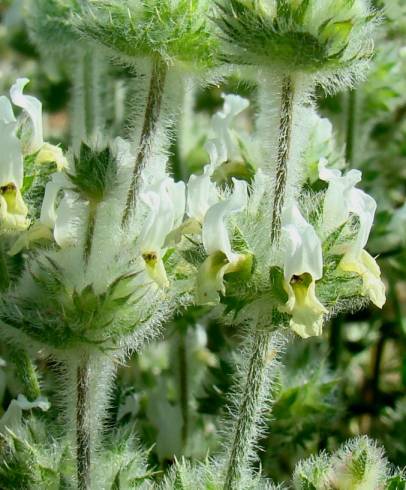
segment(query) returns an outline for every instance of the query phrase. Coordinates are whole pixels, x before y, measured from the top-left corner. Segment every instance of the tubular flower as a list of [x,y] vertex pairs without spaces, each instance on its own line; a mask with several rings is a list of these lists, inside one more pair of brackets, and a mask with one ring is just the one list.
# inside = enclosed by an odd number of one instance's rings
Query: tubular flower
[[326,228],[330,233],[347,221],[352,213],[359,218],[359,226],[358,231],[353,241],[344,247],[344,255],[339,266],[343,271],[352,272],[359,275],[362,279],[363,285],[361,294],[368,297],[377,307],[382,308],[386,300],[384,283],[380,280],[381,275],[379,267],[374,259],[364,249],[367,243],[374,219],[377,204],[373,198],[355,186],[361,179],[362,173],[356,170],[352,170],[343,176],[339,170],[323,169],[320,172],[320,178],[328,182],[329,186],[326,195],[323,212],[323,218]]
[[23,200],[20,190],[23,184],[23,159],[21,149],[21,145],[16,135],[17,125],[10,102],[4,95],[0,99],[0,146],[1,150],[0,159],[0,228],[11,230],[25,230],[29,225],[29,221],[27,218],[28,210]]
[[208,256],[200,268],[198,276],[197,293],[197,299],[200,304],[216,304],[219,300],[219,292],[225,295],[224,275],[229,273],[241,271],[251,267],[252,263],[252,256],[248,254],[238,254],[233,251],[226,223],[226,219],[232,214],[243,211],[247,206],[248,199],[247,188],[247,183],[233,179],[234,185],[234,189],[228,198],[213,205],[207,212],[204,219],[202,231],[203,244]]
[[22,134],[23,148],[23,152],[28,155],[37,154],[35,162],[39,164],[48,163],[55,163],[59,171],[66,167],[66,160],[60,147],[55,146],[48,143],[44,143],[43,136],[42,113],[42,103],[35,97],[23,94],[24,87],[29,83],[29,79],[20,77],[10,89],[10,97],[14,105],[23,109],[31,123],[28,131],[25,126]]
[[[47,185],[41,210],[40,223],[44,229],[47,228],[53,231],[54,238],[57,244],[62,248],[73,245],[77,240],[76,232],[77,224],[85,220],[88,204],[80,199],[78,195],[72,188],[71,184],[64,174],[60,173],[54,173],[52,179]],[[63,193],[63,197],[59,200],[60,193]]]
[[223,163],[230,160],[235,160],[238,156],[238,147],[231,129],[231,125],[234,119],[249,106],[249,101],[237,95],[231,94],[223,94],[224,103],[223,110],[216,113],[212,119],[212,123],[216,138],[212,140],[216,148],[219,163]]
[[10,255],[15,255],[25,248],[29,248],[30,243],[41,240],[54,240],[62,249],[75,244],[77,240],[77,225],[85,219],[87,206],[72,189],[69,181],[62,172],[57,172],[52,175],[51,181],[47,183],[41,209],[40,217],[39,221],[23,234],[18,239],[10,250]]
[[232,185],[232,179],[235,178],[242,180],[252,181],[254,175],[254,171],[248,159],[245,144],[236,131],[232,128],[233,120],[249,106],[249,101],[239,96],[231,94],[227,95],[223,94],[224,104],[222,110],[217,112],[212,119],[212,126],[215,137],[207,142],[206,149],[210,156],[210,164],[212,168],[212,180],[220,185]]
[[188,185],[187,214],[190,218],[202,224],[208,210],[219,201],[219,195],[216,186],[211,180],[211,170],[209,166],[205,166],[203,175],[199,176],[193,175],[190,177]]
[[334,148],[333,141],[333,127],[329,119],[320,117],[314,109],[310,108],[306,110],[310,131],[304,157],[307,169],[307,175],[311,182],[316,182],[319,177],[319,168],[324,166],[333,153]]
[[322,278],[323,270],[322,246],[314,228],[302,216],[296,204],[284,210],[282,224],[282,238],[283,248],[284,288],[288,295],[288,301],[280,310],[291,315],[290,326],[297,334],[304,338],[321,335],[323,322],[323,318],[327,311],[317,298],[315,290],[316,281]]
[[[42,113],[42,106],[40,101],[31,96],[23,95],[23,89],[30,80],[22,78],[17,80],[10,90],[10,98],[15,105],[23,109],[30,121],[29,131],[26,124],[21,125],[21,142],[17,136],[18,123],[14,115],[12,107],[8,97],[0,96],[0,145],[2,149],[0,160],[0,227],[10,230],[26,230],[31,222],[27,218],[28,210],[21,193],[23,184],[24,170],[23,166],[24,154],[35,155],[35,160],[38,164],[55,162],[59,171],[66,166],[66,161],[61,148],[43,142]],[[34,226],[32,232],[18,240],[13,248],[13,254],[20,250],[29,242],[43,237],[44,230]]]
[[204,174],[197,176],[191,174],[187,187],[187,192],[186,213],[188,217],[180,226],[168,235],[167,242],[173,241],[176,243],[180,241],[182,235],[193,234],[201,234],[203,221],[207,212],[210,207],[219,201],[219,194],[215,185],[211,180],[212,167],[208,164],[204,169]]
[[185,187],[183,182],[176,183],[169,176],[142,194],[141,198],[150,210],[140,238],[140,250],[145,263],[146,269],[150,277],[162,288],[168,287],[169,283],[163,261],[163,257],[165,253],[165,245],[168,234],[178,226],[183,218],[185,209]]
[[0,419],[0,433],[4,433],[6,428],[15,430],[22,422],[23,411],[33,410],[31,409],[37,408],[45,412],[49,410],[50,404],[48,400],[44,397],[40,397],[33,401],[29,401],[23,394],[19,394],[16,400],[12,400],[8,407],[7,411],[4,414]]

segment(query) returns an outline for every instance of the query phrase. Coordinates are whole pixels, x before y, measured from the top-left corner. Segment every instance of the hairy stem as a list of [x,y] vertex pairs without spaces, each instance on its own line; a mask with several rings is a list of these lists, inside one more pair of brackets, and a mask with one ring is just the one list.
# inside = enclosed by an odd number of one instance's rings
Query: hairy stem
[[273,193],[272,229],[271,236],[272,243],[279,241],[281,226],[281,217],[285,201],[286,188],[288,175],[288,166],[291,148],[293,113],[294,83],[291,76],[284,76],[282,83],[281,103],[280,116],[279,135],[275,181]]
[[87,227],[84,246],[84,260],[86,265],[88,264],[92,249],[93,239],[96,222],[97,210],[97,204],[91,202],[89,205],[89,210]]
[[90,403],[90,368],[89,359],[85,358],[77,367],[76,378],[77,395],[76,404],[76,452],[77,474],[78,490],[89,490],[91,486],[91,431],[90,414],[91,410]]
[[98,52],[80,49],[78,47],[78,51],[73,70],[72,113],[71,131],[72,143],[75,152],[79,151],[82,141],[88,141],[96,134],[103,131],[105,123],[104,112],[105,105],[103,93],[103,85],[101,80],[103,77],[103,60]]
[[156,134],[162,107],[163,98],[167,73],[167,68],[164,62],[159,59],[155,59],[153,63],[143,125],[136,157],[134,164],[133,173],[131,182],[122,219],[122,226],[126,227],[135,208],[135,202],[140,182],[141,174],[145,166],[150,155],[153,140]]
[[255,329],[253,333],[252,345],[249,364],[247,369],[244,388],[238,409],[238,418],[235,426],[231,451],[228,463],[224,490],[239,490],[240,484],[242,474],[247,465],[252,446],[255,442],[253,436],[256,432],[256,427],[259,421],[260,414],[262,407],[262,402],[264,386],[267,381],[267,365],[269,361],[269,348],[271,336],[269,331],[263,331],[259,329]]
[[104,105],[103,84],[106,83],[105,76],[103,72],[103,61],[100,54],[97,52],[88,52],[86,58],[86,65],[88,68],[85,72],[86,79],[85,86],[91,88],[86,90],[86,127],[88,138],[96,132],[102,132],[105,128]]

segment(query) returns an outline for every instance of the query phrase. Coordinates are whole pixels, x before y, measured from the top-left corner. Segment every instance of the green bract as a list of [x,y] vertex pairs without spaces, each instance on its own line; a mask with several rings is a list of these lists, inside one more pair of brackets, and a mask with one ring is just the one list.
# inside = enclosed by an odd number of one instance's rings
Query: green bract
[[210,33],[207,20],[209,2],[202,0],[179,0],[175,1],[165,0],[108,0],[99,2],[76,19],[77,28],[83,34],[93,39],[103,46],[111,49],[116,56],[127,61],[132,61],[136,58],[155,57],[162,59],[169,65],[179,62],[191,64],[203,68],[214,66],[216,46],[216,40]]
[[371,42],[365,39],[365,33],[377,17],[365,0],[276,0],[272,2],[256,2],[249,0],[228,0],[218,3],[219,16],[215,21],[221,29],[228,48],[226,59],[232,63],[265,66],[280,67],[285,71],[295,72],[299,71],[310,72],[354,68],[357,62],[368,59],[371,54]]
[[68,174],[69,178],[75,187],[75,191],[85,199],[97,203],[103,200],[108,192],[113,187],[116,182],[117,172],[117,165],[109,147],[101,151],[94,151],[87,145],[82,143],[80,150],[79,157],[74,157],[75,165],[75,175]]

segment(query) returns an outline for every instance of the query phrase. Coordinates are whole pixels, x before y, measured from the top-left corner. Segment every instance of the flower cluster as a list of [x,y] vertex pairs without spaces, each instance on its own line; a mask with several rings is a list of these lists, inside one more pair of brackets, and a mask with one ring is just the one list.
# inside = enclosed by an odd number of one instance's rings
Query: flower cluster
[[[306,196],[287,202],[282,213],[280,246],[272,246],[270,241],[269,196],[266,190],[271,180],[258,169],[250,187],[245,181],[234,178],[225,191],[216,186],[213,177],[216,167],[228,160],[235,150],[236,133],[231,128],[231,119],[247,106],[247,101],[232,95],[226,95],[224,109],[214,116],[213,122],[218,138],[210,141],[207,147],[211,152],[210,162],[200,176],[193,175],[188,183],[187,210],[186,220],[171,236],[179,240],[182,233],[192,243],[200,239],[204,259],[199,262],[196,289],[197,302],[205,304],[229,303],[230,297],[240,296],[240,300],[247,305],[263,294],[270,294],[267,309],[276,309],[290,317],[290,327],[302,337],[321,335],[324,318],[334,312],[333,305],[346,295],[339,282],[344,276],[356,280],[355,297],[367,297],[380,309],[385,301],[385,291],[376,262],[365,250],[376,208],[374,199],[355,186],[361,179],[361,172],[352,170],[343,175],[341,171],[328,168],[324,157],[319,160],[319,180],[328,184],[324,192],[316,196]],[[324,281],[335,281],[336,287],[332,297],[324,305],[318,294]],[[305,205],[315,198],[321,208],[312,214]],[[276,270],[282,271],[274,282],[271,273]],[[240,284],[237,288],[232,278],[237,272]],[[322,121],[323,131],[331,131],[331,126]]]
[[0,96],[0,134],[1,141],[0,145],[2,149],[0,164],[0,229],[8,231],[19,230],[25,230],[30,224],[28,207],[24,201],[22,194],[24,186],[24,158],[33,157],[36,164],[42,164],[54,162],[60,170],[66,163],[61,149],[44,142],[43,138],[42,117],[42,107],[40,101],[31,96],[24,95],[23,90],[29,81],[28,79],[18,79],[15,84],[11,87],[10,96],[12,103],[23,110],[22,118],[18,121],[16,120],[10,100],[5,96]]
[[[91,6],[77,18],[77,29],[86,36],[109,49],[113,55],[126,62],[132,62],[136,59],[149,58],[160,58],[168,65],[181,64],[187,64],[190,70],[199,67],[210,67],[215,64],[216,40],[211,34],[206,21],[206,17],[209,11],[209,2],[202,0],[192,2],[185,0],[167,1],[147,0],[127,1],[108,0]],[[155,14],[159,8],[159,15]]]
[[[103,350],[114,348],[120,354],[125,337],[127,347],[136,345],[146,336],[153,335],[162,321],[172,310],[175,305],[186,301],[187,281],[169,289],[169,279],[164,265],[167,235],[179,226],[185,214],[185,187],[183,183],[176,183],[164,172],[145,171],[142,176],[143,180],[138,211],[124,234],[120,222],[131,177],[134,155],[129,143],[119,137],[109,146],[99,148],[82,143],[79,154],[69,153],[66,159],[61,149],[43,142],[40,102],[33,97],[24,95],[22,89],[29,80],[21,79],[11,88],[11,98],[15,105],[22,107],[29,120],[23,119],[19,126],[14,117],[9,100],[5,97],[0,98],[5,154],[0,162],[1,188],[1,228],[8,233],[12,231],[11,246],[6,252],[10,255],[25,256],[26,249],[35,250],[14,290],[4,295],[1,304],[1,316],[8,326],[9,335],[24,334],[65,357],[69,349],[82,345]],[[24,186],[24,157],[35,166],[52,162],[54,172],[48,172],[42,182],[42,199],[37,210],[33,203],[29,219],[29,210],[23,199],[23,194],[29,192],[29,185]],[[172,287],[178,276],[176,271],[171,272]],[[43,318],[43,311],[50,314]]]
[[344,0],[336,1],[304,0],[300,1],[288,0],[277,0],[268,2],[247,0],[231,0],[219,3],[220,16],[216,21],[223,33],[227,44],[227,60],[233,63],[244,65],[268,66],[283,72],[317,74],[319,78],[331,79],[338,75],[339,78],[358,77],[362,71],[362,66],[372,53],[372,46],[367,34],[375,21],[376,14],[367,0],[348,1]]

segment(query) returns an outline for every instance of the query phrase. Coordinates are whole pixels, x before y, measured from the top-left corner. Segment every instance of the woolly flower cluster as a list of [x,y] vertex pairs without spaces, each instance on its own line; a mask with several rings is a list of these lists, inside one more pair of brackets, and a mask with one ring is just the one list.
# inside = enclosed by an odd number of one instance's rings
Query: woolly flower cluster
[[[263,308],[285,314],[292,329],[302,337],[320,335],[324,319],[345,294],[349,279],[355,281],[353,296],[366,297],[379,307],[385,303],[385,292],[378,265],[365,249],[374,219],[376,204],[372,197],[356,187],[362,175],[356,169],[346,173],[326,167],[324,159],[319,159],[319,178],[327,187],[321,198],[321,210],[312,214],[303,204],[307,199],[290,199],[285,203],[282,215],[280,243],[270,243],[272,200],[269,196],[270,178],[259,169],[245,179],[230,176],[226,182],[215,183],[221,169],[240,158],[241,141],[232,127],[234,119],[249,106],[249,102],[236,95],[224,95],[224,108],[213,117],[213,126],[216,137],[208,141],[206,148],[211,159],[200,175],[192,175],[187,184],[176,182],[166,173],[164,160],[159,172],[144,171],[139,203],[128,230],[123,230],[120,224],[134,160],[130,145],[118,138],[110,149],[95,150],[83,145],[79,155],[71,155],[68,163],[59,150],[43,144],[38,100],[21,94],[25,81],[19,81],[12,89],[12,99],[30,113],[33,129],[29,147],[38,162],[52,158],[58,163],[58,168],[46,185],[39,220],[28,229],[27,209],[22,198],[22,155],[14,121],[9,110],[2,113],[9,117],[8,133],[3,135],[12,157],[0,166],[2,174],[2,226],[18,228],[20,232],[11,250],[12,255],[45,239],[51,243],[26,274],[23,291],[27,292],[27,284],[43,284],[54,274],[63,285],[65,303],[67,294],[73,316],[79,324],[77,309],[93,310],[92,323],[99,314],[100,332],[106,315],[112,319],[107,324],[118,334],[128,333],[151,321],[155,325],[178,300],[194,290],[195,303],[216,305],[221,302],[238,311],[255,304],[267,318]],[[88,341],[99,342],[102,337],[94,329]],[[69,309],[64,303],[60,312],[62,326]],[[17,324],[9,307],[7,318],[8,324]],[[328,281],[335,283],[333,292],[326,293]],[[155,311],[158,297],[162,308],[159,314]]]
[[391,488],[387,486],[391,476],[390,466],[382,448],[365,436],[351,440],[340,447],[338,451],[331,455],[324,453],[301,462],[297,466],[294,475],[294,488],[299,490],[311,487],[316,488],[335,488],[339,490],[350,488]]
[[78,31],[101,46],[108,47],[112,54],[127,63],[142,58],[154,58],[163,60],[168,66],[176,64],[187,65],[189,69],[204,68],[212,67],[215,63],[215,58],[217,43],[210,31],[209,25],[206,21],[209,11],[210,3],[205,0],[199,0],[191,2],[187,0],[108,0],[103,2],[97,2],[86,8],[76,17],[75,24]]
[[375,24],[376,14],[367,0],[304,0],[300,1],[286,0],[261,1],[243,0],[231,0],[219,3],[220,17],[215,21],[223,32],[227,43],[230,61],[244,65],[270,66],[274,69],[280,69],[285,72],[303,72],[317,74],[317,78],[328,86],[332,84],[342,83],[347,84],[362,75],[363,67],[372,54],[372,46],[368,34]]
[[[185,234],[188,244],[201,240],[201,257],[198,263],[196,294],[197,302],[205,304],[215,304],[221,301],[228,305],[234,300],[244,305],[254,302],[258,308],[258,299],[265,293],[267,307],[288,315],[291,328],[302,337],[320,335],[324,318],[330,313],[329,307],[346,294],[339,280],[353,278],[357,284],[354,296],[369,298],[376,306],[382,307],[385,301],[385,289],[380,277],[380,270],[374,259],[365,250],[375,215],[376,205],[374,199],[355,186],[361,181],[361,172],[354,170],[345,173],[327,168],[324,158],[319,161],[319,179],[325,183],[326,189],[323,196],[313,196],[321,200],[321,211],[308,218],[302,199],[288,201],[283,209],[281,238],[279,245],[272,245],[270,237],[270,210],[272,206],[268,192],[271,182],[259,168],[250,184],[234,178],[231,185],[221,190],[213,181],[213,175],[218,167],[235,158],[239,148],[238,136],[231,127],[233,119],[248,106],[248,102],[235,95],[226,95],[223,110],[214,116],[213,123],[218,137],[207,144],[211,160],[200,176],[192,175],[187,186],[186,219],[174,235],[178,241]],[[333,276],[336,286],[333,296],[325,306],[318,297],[318,288],[323,293],[323,283]]]
[[[185,202],[185,185],[176,182],[165,173],[166,161],[162,161],[160,170],[144,171],[139,204],[128,229],[122,229],[121,220],[135,159],[130,144],[118,137],[110,147],[99,148],[83,144],[78,153],[64,156],[61,149],[44,143],[42,133],[41,103],[35,98],[23,94],[22,89],[29,80],[21,79],[11,88],[11,100],[22,108],[30,121],[23,119],[19,126],[13,115],[10,102],[5,96],[0,99],[3,153],[0,162],[1,193],[0,198],[0,224],[2,233],[7,236],[8,256],[20,255],[26,262],[25,270],[15,287],[3,295],[0,307],[0,313],[9,335],[18,338],[17,331],[60,351],[83,344],[102,349],[137,345],[146,336],[151,336],[175,306],[187,301],[188,284],[187,275],[176,270],[180,262],[164,257],[167,250],[166,236],[183,221]],[[24,203],[33,185],[31,177],[24,185],[24,157],[34,168],[50,162],[56,171],[42,176],[37,191],[44,195],[38,210],[34,202]],[[172,280],[170,289],[164,259]],[[25,255],[26,249],[35,250],[35,254]],[[43,311],[50,313],[44,318]]]

